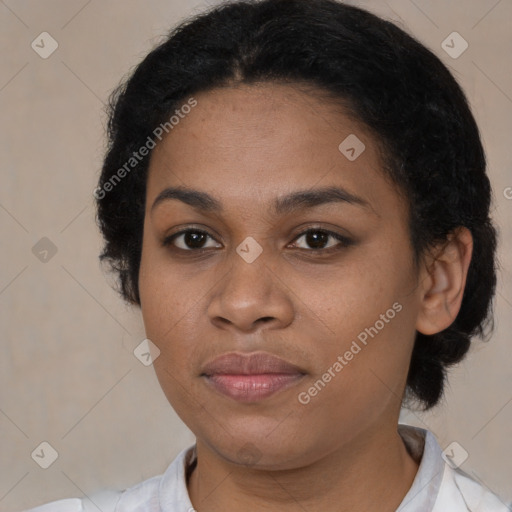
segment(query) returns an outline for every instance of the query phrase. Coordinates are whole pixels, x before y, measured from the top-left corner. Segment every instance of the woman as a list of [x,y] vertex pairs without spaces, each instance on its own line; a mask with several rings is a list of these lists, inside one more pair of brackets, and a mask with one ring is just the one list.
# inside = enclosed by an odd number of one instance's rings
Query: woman
[[[459,470],[457,447],[444,455],[431,432],[397,424],[401,405],[417,402],[428,410],[441,400],[447,368],[463,359],[473,336],[484,333],[495,288],[495,230],[489,217],[490,187],[478,129],[461,88],[438,58],[399,28],[363,10],[330,0],[266,0],[225,4],[180,25],[165,42],[151,52],[113,96],[109,128],[110,144],[97,190],[98,221],[106,243],[102,256],[117,274],[123,299],[141,308],[147,336],[147,351],[168,401],[197,438],[196,444],[183,450],[164,473],[124,491],[102,494],[91,499],[102,511],[296,511],[507,511],[500,499]],[[33,510],[86,511],[86,499],[59,501]]]

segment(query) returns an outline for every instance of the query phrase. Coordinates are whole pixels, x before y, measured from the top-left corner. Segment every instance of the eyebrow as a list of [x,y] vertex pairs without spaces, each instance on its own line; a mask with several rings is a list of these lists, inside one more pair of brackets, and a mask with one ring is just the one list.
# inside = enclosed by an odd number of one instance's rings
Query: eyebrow
[[[371,205],[363,199],[349,192],[342,188],[334,186],[320,188],[300,190],[275,199],[271,207],[271,212],[276,215],[282,215],[289,214],[301,209],[312,208],[324,204],[336,202],[347,203],[353,205],[371,209]],[[160,204],[169,200],[179,200],[189,205],[198,210],[214,213],[220,213],[224,211],[221,202],[209,194],[201,191],[182,187],[170,187],[161,191],[153,203],[151,210],[152,211]]]

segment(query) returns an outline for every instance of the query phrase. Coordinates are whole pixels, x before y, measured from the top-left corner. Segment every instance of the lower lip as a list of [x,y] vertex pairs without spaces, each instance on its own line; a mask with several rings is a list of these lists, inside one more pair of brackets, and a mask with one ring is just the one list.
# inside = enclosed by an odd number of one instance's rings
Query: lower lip
[[238,401],[247,402],[252,402],[264,399],[276,393],[293,385],[305,376],[302,374],[264,374],[244,375],[222,374],[213,374],[215,375],[206,376],[206,380],[219,392]]

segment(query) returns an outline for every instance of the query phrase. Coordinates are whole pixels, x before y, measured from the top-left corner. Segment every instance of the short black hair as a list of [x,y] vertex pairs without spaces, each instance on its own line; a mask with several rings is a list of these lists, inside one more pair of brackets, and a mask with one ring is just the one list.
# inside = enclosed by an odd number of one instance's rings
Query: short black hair
[[483,336],[492,324],[492,305],[496,284],[496,230],[489,216],[491,189],[486,170],[486,160],[478,129],[464,92],[441,60],[414,38],[395,25],[363,9],[331,0],[243,0],[223,4],[188,19],[172,30],[165,41],[152,50],[111,95],[109,104],[108,147],[96,193],[97,221],[106,242],[100,257],[117,276],[118,290],[127,302],[140,305],[138,278],[141,257],[147,173],[150,156],[135,162],[133,171],[125,165],[142,146],[148,146],[157,126],[169,126],[169,116],[195,93],[232,85],[268,82],[305,83],[339,101],[348,114],[368,128],[381,148],[383,169],[407,199],[411,240],[416,260],[460,226],[468,228],[472,234],[474,246],[461,308],[452,326],[437,334],[427,335],[417,332],[407,380],[405,399],[413,398],[426,410],[437,404],[443,395],[447,367],[462,360],[469,348],[472,336]]

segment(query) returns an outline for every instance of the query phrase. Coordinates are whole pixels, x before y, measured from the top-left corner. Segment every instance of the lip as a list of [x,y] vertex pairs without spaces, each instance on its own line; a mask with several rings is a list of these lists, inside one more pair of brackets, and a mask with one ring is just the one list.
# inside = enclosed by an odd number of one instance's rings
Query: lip
[[209,385],[222,394],[238,401],[249,402],[259,401],[294,385],[304,377],[305,373],[301,368],[273,355],[261,352],[252,354],[229,353],[216,358],[204,366],[201,375]]
[[305,372],[297,366],[276,356],[263,352],[255,352],[247,354],[232,352],[221,355],[205,365],[202,370],[202,374],[208,376],[216,374],[256,375],[261,374],[304,374]]

